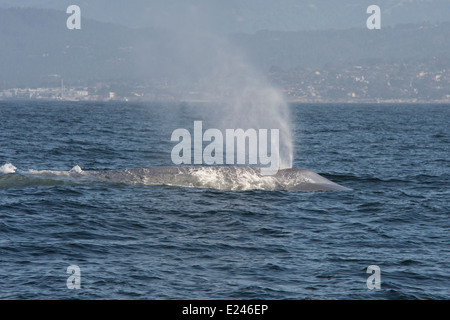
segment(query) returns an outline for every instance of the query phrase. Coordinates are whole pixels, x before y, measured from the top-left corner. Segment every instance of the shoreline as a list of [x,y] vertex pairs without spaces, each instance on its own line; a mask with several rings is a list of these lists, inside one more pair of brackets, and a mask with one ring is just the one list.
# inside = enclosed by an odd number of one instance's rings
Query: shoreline
[[[0,102],[21,102],[25,101],[30,102],[95,102],[99,103],[100,102],[104,103],[111,102],[116,103],[120,102],[129,103],[181,103],[204,104],[208,104],[217,103],[217,101],[210,100],[190,99],[144,99],[48,99],[10,98],[0,98]],[[340,99],[333,100],[325,99],[286,99],[285,101],[289,104],[450,104],[450,100],[433,100],[411,99],[349,99],[350,100]]]

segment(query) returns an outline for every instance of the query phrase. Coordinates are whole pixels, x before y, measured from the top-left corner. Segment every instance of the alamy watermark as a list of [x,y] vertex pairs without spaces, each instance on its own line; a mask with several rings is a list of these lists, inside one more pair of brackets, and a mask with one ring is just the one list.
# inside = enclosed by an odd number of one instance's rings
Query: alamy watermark
[[370,265],[365,272],[371,274],[366,281],[367,287],[370,290],[377,289],[377,290],[381,289],[381,270],[379,266],[375,265]]
[[[71,14],[66,21],[66,25],[69,30],[77,30],[81,29],[81,8],[77,5],[70,5],[66,11],[67,14]],[[367,19],[366,24],[367,28],[371,30],[376,29],[381,29],[381,11],[379,5],[371,5],[367,8],[366,13],[372,15]]]
[[81,271],[79,266],[75,265],[72,265],[67,268],[66,273],[71,275],[67,278],[66,284],[68,289],[80,289],[81,287]]
[[67,14],[71,14],[68,18],[66,22],[66,25],[69,30],[72,30],[77,29],[77,30],[81,29],[81,10],[79,6],[75,5],[71,5],[67,8],[66,12]]
[[[226,129],[224,134],[218,129],[209,129],[203,132],[203,126],[202,121],[194,121],[194,131],[192,136],[189,130],[180,128],[173,131],[170,141],[175,141],[180,142],[172,148],[171,157],[172,162],[177,165],[184,164],[192,164],[220,165],[224,164],[235,165],[235,164],[242,165],[246,164],[261,166],[261,175],[273,175],[277,173],[280,165],[279,152],[279,129],[271,129],[269,134],[269,130],[265,129],[249,129],[245,131],[242,129]],[[204,149],[203,142],[210,142]],[[270,137],[270,155],[268,149],[269,139]]]
[[375,5],[370,5],[367,9],[367,14],[371,14],[371,16],[367,19],[366,24],[366,25],[369,30],[380,29],[381,29],[381,11],[379,6]]

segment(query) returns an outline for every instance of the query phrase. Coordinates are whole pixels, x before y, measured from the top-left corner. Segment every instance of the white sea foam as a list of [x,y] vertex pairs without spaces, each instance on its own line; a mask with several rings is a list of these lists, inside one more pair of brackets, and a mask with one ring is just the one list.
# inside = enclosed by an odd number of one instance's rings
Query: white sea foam
[[8,163],[0,167],[0,173],[7,174],[11,173],[15,173],[17,169],[15,166],[10,163]]
[[83,171],[77,164],[76,166],[72,168],[69,172],[70,173],[79,173],[79,174],[83,173]]
[[67,171],[63,170],[36,170],[32,169],[23,172],[24,174],[40,176],[47,177],[71,177],[75,175],[84,174],[84,171],[77,165],[72,168],[72,169]]
[[271,176],[263,176],[259,173],[259,169],[243,168],[236,167],[232,170],[226,167],[202,167],[199,169],[193,169],[190,173],[193,179],[194,185],[195,187],[210,188],[222,190],[247,190],[258,189],[271,190],[276,189],[277,180]]

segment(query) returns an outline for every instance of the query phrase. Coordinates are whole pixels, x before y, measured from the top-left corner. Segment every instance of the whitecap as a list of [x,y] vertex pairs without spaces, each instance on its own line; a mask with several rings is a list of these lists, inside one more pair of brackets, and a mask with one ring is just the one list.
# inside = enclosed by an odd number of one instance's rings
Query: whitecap
[[69,172],[70,173],[77,173],[81,174],[83,171],[80,166],[76,165],[76,166],[72,168]]
[[8,163],[0,167],[0,173],[6,174],[15,173],[17,169],[15,166],[10,163]]

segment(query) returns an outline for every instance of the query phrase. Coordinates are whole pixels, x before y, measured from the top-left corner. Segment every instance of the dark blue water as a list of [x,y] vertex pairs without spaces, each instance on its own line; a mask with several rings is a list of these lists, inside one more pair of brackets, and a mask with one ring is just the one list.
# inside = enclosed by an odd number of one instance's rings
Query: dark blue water
[[[86,170],[139,168],[171,165],[170,152],[174,145],[169,138],[175,128],[191,128],[193,122],[212,112],[207,105],[192,107],[185,104],[149,104],[46,102],[0,102],[0,166],[10,163],[19,169],[14,173],[0,173],[0,299],[410,299],[450,299],[449,255],[450,105],[292,105],[295,130],[295,167],[310,169],[337,183],[354,190],[343,192],[263,191],[228,191],[167,186],[149,186],[120,183],[29,179],[20,173],[32,170],[69,170],[77,165]],[[378,265],[381,271],[381,289],[368,290],[366,283],[368,265]],[[81,269],[81,289],[68,290],[66,268],[75,264]]]

